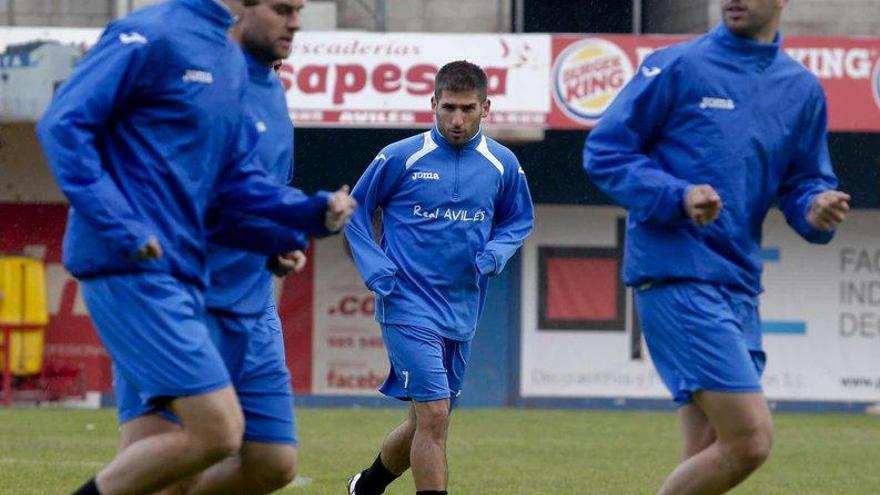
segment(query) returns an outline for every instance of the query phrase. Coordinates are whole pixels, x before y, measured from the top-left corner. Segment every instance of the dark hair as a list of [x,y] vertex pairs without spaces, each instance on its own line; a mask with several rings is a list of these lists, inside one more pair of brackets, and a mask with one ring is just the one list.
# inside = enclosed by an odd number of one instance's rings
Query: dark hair
[[439,71],[435,78],[435,89],[434,94],[435,98],[439,100],[443,90],[459,93],[472,91],[476,90],[481,101],[487,99],[487,77],[483,69],[476,65],[464,60],[459,60],[444,65]]

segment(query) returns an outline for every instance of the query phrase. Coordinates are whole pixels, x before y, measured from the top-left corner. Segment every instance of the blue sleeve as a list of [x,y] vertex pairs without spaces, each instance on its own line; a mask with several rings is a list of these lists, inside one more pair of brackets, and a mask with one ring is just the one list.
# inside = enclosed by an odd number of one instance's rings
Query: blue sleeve
[[250,216],[262,218],[278,224],[278,227],[297,230],[309,235],[318,237],[332,234],[325,227],[325,217],[328,200],[331,193],[323,191],[309,197],[296,188],[278,185],[266,171],[256,156],[256,142],[258,138],[254,125],[243,122],[232,160],[218,180],[214,193],[212,208],[220,220],[227,216],[235,217]]
[[153,233],[146,220],[134,209],[109,172],[97,147],[105,132],[108,122],[121,112],[127,103],[138,98],[140,85],[148,83],[148,62],[155,40],[149,40],[139,33],[123,31],[118,24],[111,23],[98,41],[69,78],[60,88],[36,129],[50,168],[60,187],[74,209],[97,233],[105,244],[114,248],[124,257],[131,256],[147,243]]
[[807,220],[807,215],[815,196],[822,192],[835,189],[839,183],[833,171],[827,144],[827,112],[824,92],[818,85],[809,104],[805,105],[805,116],[801,124],[799,138],[794,158],[783,177],[778,194],[779,206],[784,214],[789,225],[802,237],[809,242],[823,244],[830,242],[835,232],[815,229]]
[[684,193],[689,183],[670,174],[647,153],[651,143],[658,137],[674,103],[677,84],[673,64],[664,64],[655,57],[648,57],[642,67],[620,93],[586,139],[583,153],[584,167],[593,182],[617,203],[627,209],[632,218],[641,222],[657,224],[673,224],[687,219],[683,206]]
[[228,247],[266,255],[276,255],[298,250],[305,250],[308,245],[308,237],[298,230],[289,229],[262,218],[233,214],[221,220],[217,215],[209,214],[208,221],[211,242]]
[[514,167],[505,169],[505,183],[500,195],[496,208],[495,223],[491,237],[482,252],[478,253],[475,262],[480,275],[496,275],[501,273],[509,259],[514,255],[533,228],[534,220],[534,209],[525,175],[517,161]]
[[395,275],[398,268],[387,256],[374,239],[372,226],[374,214],[377,208],[383,207],[390,198],[401,174],[402,166],[394,162],[394,156],[390,160],[381,153],[370,165],[354,187],[352,194],[359,206],[345,230],[345,236],[350,246],[353,259],[367,288],[383,296],[389,295],[395,285]]

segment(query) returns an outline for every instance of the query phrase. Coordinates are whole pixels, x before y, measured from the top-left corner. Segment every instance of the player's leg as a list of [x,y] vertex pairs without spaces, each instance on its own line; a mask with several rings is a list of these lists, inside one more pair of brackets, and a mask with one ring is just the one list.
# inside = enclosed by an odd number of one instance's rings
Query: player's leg
[[470,341],[462,342],[443,338],[442,368],[445,372],[444,381],[434,373],[429,374],[434,385],[424,388],[428,391],[421,394],[431,394],[445,384],[445,390],[450,399],[437,400],[428,402],[420,402],[415,397],[414,406],[416,417],[416,429],[411,448],[411,463],[417,490],[445,492],[448,482],[448,468],[446,452],[446,444],[451,412],[461,392],[466,368],[470,352]]
[[119,371],[115,365],[112,369],[114,395],[120,427],[120,441],[119,450],[123,451],[132,444],[149,436],[162,433],[172,432],[180,430],[179,420],[169,412],[154,405],[145,404],[142,400],[139,392]]
[[[388,378],[379,391],[390,397],[413,401],[408,418],[390,433],[383,443],[382,451],[370,467],[352,477],[348,484],[349,493],[359,495],[377,495],[383,493],[386,487],[412,465],[419,490],[420,468],[424,456],[423,451],[436,452],[437,436],[442,436],[443,457],[438,468],[442,468],[442,477],[445,481],[445,430],[448,425],[450,388],[444,358],[444,339],[435,332],[430,330],[411,326],[387,325],[383,327],[383,336],[391,365]],[[445,403],[445,410],[437,412],[437,404],[424,405],[437,402]],[[418,422],[420,409],[422,413],[422,423]],[[443,429],[438,432],[438,426]]]
[[[416,428],[416,419],[414,407],[411,403],[406,419],[387,435],[383,441],[380,453],[369,468],[351,477],[348,482],[348,489],[350,494],[381,494],[387,486],[410,468],[410,457],[411,447]],[[359,485],[360,489],[356,490]]]
[[[120,427],[120,442],[119,451],[123,451],[134,443],[147,437],[164,433],[180,431],[179,419],[166,410],[159,410],[143,403],[140,398],[137,390],[122,377],[114,366],[113,373],[113,384]],[[158,495],[183,495],[194,482],[195,478],[189,478],[161,491]]]
[[[764,362],[760,344],[756,303],[749,297],[734,297],[725,289],[697,283],[672,283],[637,292],[636,297],[645,336],[655,367],[677,403],[683,406],[680,412],[685,449],[685,460],[664,485],[662,493],[715,493],[714,489],[729,482],[730,470],[718,469],[720,478],[713,478],[713,473],[702,473],[699,477],[688,467],[703,459],[716,459],[728,460],[728,454],[734,455],[742,449],[728,448],[732,443],[741,444],[743,435],[751,438],[758,447],[768,432],[763,410],[769,419],[769,412],[761,394],[760,377]],[[742,417],[743,431],[735,430],[727,416],[713,417],[713,410],[703,407],[702,400],[712,400],[717,393],[728,402],[746,402],[738,410],[735,404],[728,404],[732,411],[749,410],[731,413]],[[698,491],[688,491],[691,483],[695,483]],[[731,465],[748,465],[745,461],[740,463],[733,460]],[[708,399],[694,400],[695,395]],[[725,430],[722,441],[722,426]]]
[[171,431],[149,436],[131,444],[96,476],[95,483],[101,495],[132,494],[148,494],[164,488],[211,465],[237,452],[241,445],[241,432],[244,426],[232,387],[226,387],[218,391],[175,399],[171,406],[177,416],[181,418],[182,428],[178,431]]
[[668,332],[667,327],[678,325],[674,321],[670,323],[670,318],[675,318],[675,309],[666,301],[672,297],[664,293],[671,290],[667,287],[660,286],[636,292],[636,301],[644,334],[651,359],[659,376],[671,393],[675,402],[679,407],[678,413],[683,443],[682,460],[686,459],[708,447],[714,439],[714,433],[708,419],[702,411],[691,402],[693,390],[697,387],[696,378],[689,375],[689,371],[685,364],[686,357],[679,354],[687,345],[680,332],[673,330]]
[[416,431],[412,441],[411,452],[411,463],[417,491],[435,491],[444,493],[448,484],[448,466],[446,452],[446,444],[451,413],[461,393],[466,367],[470,352],[470,342],[455,341],[443,338],[443,367],[446,372],[446,385],[450,399],[427,402],[414,402],[414,409],[416,416]]
[[195,473],[237,451],[240,446],[243,421],[239,405],[223,363],[209,339],[202,319],[201,297],[196,290],[165,274],[151,273],[100,278],[83,281],[83,294],[96,327],[117,368],[137,389],[144,404],[154,407],[168,406],[181,420],[182,430],[160,433],[132,443],[79,492],[107,495],[151,493]]
[[[122,451],[134,443],[147,437],[164,433],[180,431],[181,427],[177,422],[167,419],[158,413],[149,413],[124,422],[120,426],[120,451]],[[184,495],[195,482],[197,475],[177,482],[173,485],[155,493],[155,495]]]
[[667,479],[660,491],[664,495],[687,495],[694,494],[707,495],[724,493],[744,480],[765,461],[770,452],[773,432],[771,415],[763,394],[759,392],[749,393],[731,393],[702,391],[695,394],[695,404],[706,413],[717,433],[717,440],[708,447],[679,465]]
[[257,495],[271,493],[289,484],[296,476],[295,470],[297,455],[296,447],[290,445],[245,441],[238,455],[233,456],[207,469],[189,491],[183,492],[188,494],[239,495],[243,493]]
[[410,454],[412,442],[416,431],[416,413],[414,405],[411,403],[408,413],[407,418],[390,433],[386,437],[383,441],[381,453],[381,463],[392,473],[396,476],[402,475],[406,470],[410,468]]
[[212,337],[230,369],[245,417],[244,443],[239,454],[211,467],[204,472],[190,494],[246,494],[257,495],[272,492],[289,484],[296,475],[296,429],[290,377],[285,361],[282,329],[275,307],[271,306],[259,317],[226,316],[209,318]]
[[416,428],[411,447],[410,462],[417,491],[446,491],[448,476],[448,470],[446,454],[446,444],[448,432],[450,405],[449,398],[425,402],[413,402],[416,415]]
[[705,413],[696,405],[692,403],[682,406],[679,410],[679,416],[680,424],[683,440],[683,448],[682,459],[685,460],[697,454],[711,445],[716,439],[714,428]]

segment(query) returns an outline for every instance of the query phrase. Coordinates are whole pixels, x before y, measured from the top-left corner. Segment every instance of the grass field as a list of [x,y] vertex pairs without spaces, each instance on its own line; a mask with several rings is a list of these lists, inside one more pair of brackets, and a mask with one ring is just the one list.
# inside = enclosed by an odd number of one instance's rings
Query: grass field
[[[671,413],[519,410],[460,410],[454,415],[449,444],[451,494],[652,494],[678,459],[677,421]],[[776,416],[776,442],[772,456],[763,469],[733,493],[771,495],[880,494],[880,417],[832,415],[781,415]],[[90,411],[13,409],[0,411],[0,494],[38,495],[67,494],[114,455],[118,431],[113,410]],[[344,480],[373,460],[382,437],[405,413],[401,410],[359,409],[302,409],[298,410],[301,456],[299,485],[286,488],[282,494],[344,494]],[[410,476],[398,480],[386,493],[396,495],[414,493]]]

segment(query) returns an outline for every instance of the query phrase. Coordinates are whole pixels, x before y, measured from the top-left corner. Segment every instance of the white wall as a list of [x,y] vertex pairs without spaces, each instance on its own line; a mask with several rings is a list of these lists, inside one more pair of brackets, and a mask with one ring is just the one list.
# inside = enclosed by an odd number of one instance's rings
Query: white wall
[[[386,0],[387,31],[468,32],[490,32],[509,31],[511,0],[502,0],[502,21],[500,27],[498,20],[498,0]],[[369,30],[376,28],[373,13],[365,8],[363,3],[373,7],[376,0],[336,0],[339,11],[339,27]]]

